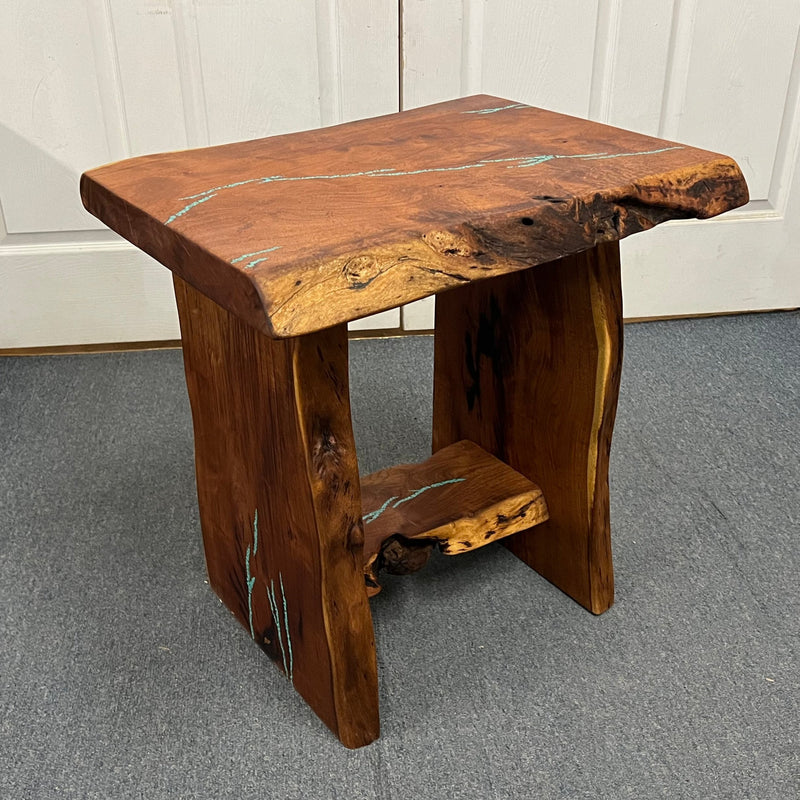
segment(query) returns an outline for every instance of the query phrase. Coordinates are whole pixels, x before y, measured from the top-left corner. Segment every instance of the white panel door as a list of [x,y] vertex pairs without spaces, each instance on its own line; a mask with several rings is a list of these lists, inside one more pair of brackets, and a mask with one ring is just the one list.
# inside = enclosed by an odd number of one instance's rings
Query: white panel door
[[[800,3],[796,0],[541,0],[405,0],[402,30],[404,44],[403,107],[484,92],[729,154],[739,162],[750,187],[752,203],[717,220],[674,222],[622,242],[625,312],[628,317],[668,316],[800,306],[800,175],[796,169],[800,136]],[[432,301],[406,306],[403,316],[405,327],[432,328]]]
[[[398,110],[398,16],[396,3],[379,0],[64,0],[0,0],[0,273],[0,349],[177,338],[179,334],[169,272],[106,229],[82,210],[78,192],[78,176],[88,168],[136,154],[266,136]],[[399,313],[393,310],[356,324],[384,328],[399,325]]]
[[[797,306],[800,302],[800,177],[796,169],[800,139],[800,2],[793,0],[475,0],[205,0],[29,0],[25,4],[0,0],[0,287],[0,348],[177,338],[178,333],[169,273],[108,231],[81,209],[76,184],[83,169],[135,154],[268,135],[395,111],[401,96],[404,108],[482,91],[729,153],[739,161],[751,187],[752,204],[715,222],[673,222],[622,243],[627,316],[662,316]],[[404,328],[431,328],[433,303],[430,299],[403,309]],[[385,328],[399,324],[396,310],[355,325]],[[398,8],[402,8],[403,80],[399,86]]]

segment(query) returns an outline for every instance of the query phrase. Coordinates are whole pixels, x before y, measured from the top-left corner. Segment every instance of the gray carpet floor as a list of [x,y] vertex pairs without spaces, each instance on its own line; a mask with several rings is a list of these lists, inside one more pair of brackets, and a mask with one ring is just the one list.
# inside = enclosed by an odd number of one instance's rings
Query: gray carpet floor
[[[415,576],[390,578],[373,605],[379,659],[382,739],[359,752],[343,749],[209,590],[205,580],[194,485],[190,418],[179,351],[0,359],[0,798],[330,798],[400,800],[423,798],[746,798],[792,800],[800,795],[800,313],[785,313],[627,326],[625,367],[610,475],[617,604],[600,618],[590,615],[497,544],[456,558],[439,557]],[[416,338],[354,342],[351,349],[355,423],[363,471],[427,457],[430,442],[432,340]]]

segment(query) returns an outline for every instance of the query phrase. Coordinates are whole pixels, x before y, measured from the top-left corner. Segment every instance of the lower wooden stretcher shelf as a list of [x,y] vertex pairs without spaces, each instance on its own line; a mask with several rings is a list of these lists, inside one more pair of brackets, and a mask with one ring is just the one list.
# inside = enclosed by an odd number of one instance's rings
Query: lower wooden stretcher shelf
[[382,568],[393,574],[406,574],[421,568],[427,561],[433,546],[438,545],[442,553],[452,555],[480,547],[512,534],[532,527],[548,519],[547,505],[539,487],[524,476],[474,443],[464,440],[444,448],[420,464],[398,465],[372,474],[362,479],[361,488],[365,540],[364,551],[364,569],[368,595],[373,596],[381,590],[376,575]]

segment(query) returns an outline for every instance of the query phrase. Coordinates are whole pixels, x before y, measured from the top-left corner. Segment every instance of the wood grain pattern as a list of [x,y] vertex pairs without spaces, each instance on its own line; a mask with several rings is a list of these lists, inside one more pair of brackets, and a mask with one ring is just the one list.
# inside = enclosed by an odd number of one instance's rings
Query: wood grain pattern
[[538,486],[472,442],[461,441],[440,450],[425,462],[391,467],[363,478],[361,483],[365,533],[364,562],[368,595],[372,596],[381,590],[376,576],[382,568],[393,574],[407,574],[424,566],[433,547],[437,546],[445,555],[454,555],[478,548],[516,532],[530,528],[547,519],[547,505]]
[[264,336],[176,277],[175,288],[182,332],[186,375],[194,423],[197,487],[210,584],[261,648],[277,663],[312,708],[349,748],[365,745],[379,736],[376,656],[371,618],[363,579],[363,543],[358,472],[350,418],[346,326],[341,326],[306,337],[277,341]]
[[713,216],[747,202],[747,189],[736,163],[724,156],[487,96],[478,96],[320,130],[222,146],[135,158],[93,170],[82,177],[81,188],[85,208],[227,309],[269,335],[283,337],[305,333],[396,306],[465,283],[520,270],[632,234],[669,219]]
[[542,487],[551,518],[540,526],[505,540],[505,544],[517,555],[589,610],[600,614],[614,602],[609,519],[608,461],[618,393],[622,354],[621,294],[618,244],[612,241],[585,252],[492,281],[476,283],[438,296],[436,310],[433,451],[468,437]]

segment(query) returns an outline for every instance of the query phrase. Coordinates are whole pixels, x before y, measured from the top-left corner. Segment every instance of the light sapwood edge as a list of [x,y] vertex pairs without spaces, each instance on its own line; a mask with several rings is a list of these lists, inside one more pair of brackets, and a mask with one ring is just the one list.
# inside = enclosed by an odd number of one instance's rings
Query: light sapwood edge
[[[292,351],[292,377],[295,408],[297,409],[297,425],[299,437],[302,443],[306,466],[306,472],[309,482],[309,486],[313,487],[317,479],[310,467],[311,444],[304,420],[300,418],[305,407],[303,389],[304,383],[301,378],[300,347],[303,343],[302,339],[296,339]],[[324,601],[328,590],[326,565],[323,555],[324,547],[320,535],[319,519],[316,503],[312,503],[315,526],[320,554],[320,582],[321,586],[320,603],[325,633],[326,648],[330,649],[330,643],[332,639],[332,630],[327,605]],[[336,685],[336,670],[335,659],[331,658],[332,684]],[[337,727],[334,733],[339,736],[339,711],[336,709]],[[336,708],[336,696],[334,691],[334,707]]]
[[[321,534],[329,527],[329,520],[321,518],[317,500],[328,491],[323,477],[314,470],[312,452],[314,445],[310,438],[311,430],[306,423],[305,409],[313,407],[306,400],[304,389],[312,389],[317,384],[308,378],[309,360],[324,359],[329,356],[332,349],[342,348],[341,358],[343,371],[343,387],[329,374],[344,416],[337,421],[336,442],[338,467],[345,472],[352,483],[352,491],[356,498],[360,498],[359,478],[350,417],[348,363],[347,358],[348,342],[346,326],[341,324],[338,329],[321,331],[306,337],[297,337],[292,344],[292,377],[299,432],[305,453],[306,471],[314,499],[313,510],[318,538],[320,557],[321,608],[327,646],[329,651],[341,637],[341,631],[335,629],[331,615],[330,602],[337,603],[330,590],[330,570],[341,572],[339,545],[345,550],[345,560],[352,554],[351,530],[334,531],[334,535],[341,535],[341,541],[332,541]],[[377,667],[370,613],[367,605],[368,632],[367,653],[360,653],[359,667],[367,677],[366,683],[375,682],[375,718],[363,729],[352,722],[345,688],[347,675],[342,675],[338,658],[331,652],[330,657],[337,736],[346,747],[353,749],[364,746],[380,736],[380,731],[377,713]],[[357,613],[349,616],[353,633],[364,620]],[[363,524],[360,520],[360,499],[357,499],[357,516],[362,532],[360,539],[363,548]],[[339,601],[345,603],[349,598],[340,596]],[[363,588],[365,604],[367,601],[366,589]],[[357,640],[363,645],[363,634]],[[347,430],[338,430],[343,425]]]
[[[376,551],[365,555],[364,572],[368,595],[373,596],[380,591],[378,576],[383,564],[383,554],[388,546],[403,548],[436,547],[445,555],[451,556],[477,549],[516,533],[533,527],[547,520],[548,516],[546,501],[540,490],[536,486],[533,490],[512,495],[474,513],[429,530],[410,535],[404,534],[402,530],[396,530],[386,536]],[[498,524],[497,519],[507,517],[504,523]]]
[[[619,339],[616,343],[611,328],[615,321],[616,313],[613,305],[614,287],[609,283],[615,280],[619,281],[619,246],[614,244],[615,252],[610,254],[607,247],[598,247],[596,258],[588,271],[591,311],[597,345],[597,357],[594,404],[587,458],[587,525],[591,528],[597,511],[598,491],[608,492],[608,458],[605,459],[605,473],[602,478],[603,486],[598,486],[598,471],[600,467],[600,439],[602,428],[610,423],[607,417],[610,412],[612,423],[615,414],[618,390],[612,388],[615,359],[619,362],[622,345],[622,325],[619,329]],[[601,586],[609,580],[602,576],[604,560],[595,558],[590,538],[587,562],[590,612],[597,614],[604,612],[613,602],[613,589]],[[603,535],[610,537],[609,523],[603,527]]]
[[[480,514],[471,515],[438,527],[420,535],[409,538],[415,541],[424,540],[432,540],[444,555],[455,555],[477,549],[513,534],[544,522],[548,517],[547,506],[541,491],[535,494],[525,493],[506,499],[486,509],[482,509]],[[506,527],[494,526],[498,529],[489,536],[490,520],[499,515],[508,516],[510,524]]]
[[[594,406],[589,439],[587,463],[587,496],[589,500],[587,508],[587,524],[591,525],[592,513],[597,481],[599,435],[608,398],[608,390],[611,367],[612,346],[609,330],[608,309],[606,305],[606,297],[599,284],[595,264],[588,271],[592,315],[597,345],[597,360],[594,391]],[[605,259],[605,253],[598,253],[598,259]]]

